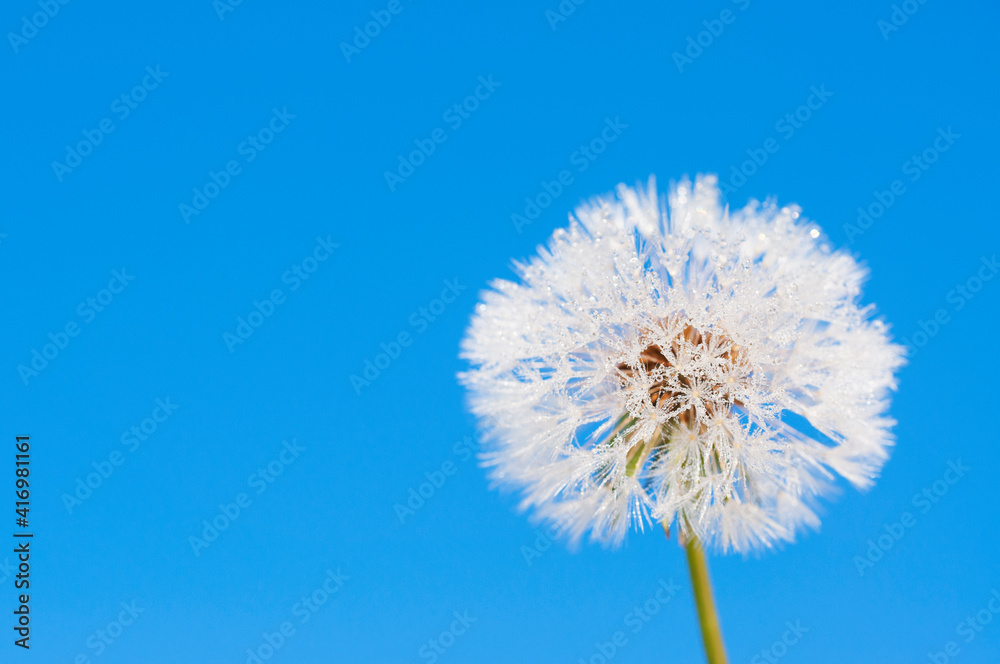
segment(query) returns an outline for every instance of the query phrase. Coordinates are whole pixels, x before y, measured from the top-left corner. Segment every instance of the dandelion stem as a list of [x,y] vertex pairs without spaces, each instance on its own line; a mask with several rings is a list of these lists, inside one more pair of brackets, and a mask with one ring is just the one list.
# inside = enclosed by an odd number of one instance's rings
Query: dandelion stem
[[701,543],[697,538],[691,537],[685,545],[695,602],[708,664],[726,664],[727,660],[719,622],[712,591],[706,559]]

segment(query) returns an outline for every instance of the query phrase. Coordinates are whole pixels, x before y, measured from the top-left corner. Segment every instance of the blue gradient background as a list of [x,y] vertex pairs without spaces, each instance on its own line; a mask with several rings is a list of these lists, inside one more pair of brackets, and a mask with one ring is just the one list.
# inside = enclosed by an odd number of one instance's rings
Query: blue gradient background
[[[348,64],[339,47],[386,2],[241,3],[220,20],[210,0],[167,4],[69,2],[15,54],[8,37],[0,54],[3,88],[3,213],[0,222],[4,308],[0,477],[4,541],[13,529],[13,438],[28,433],[33,445],[32,653],[12,646],[13,578],[0,580],[0,661],[132,663],[241,662],[287,619],[297,629],[267,662],[426,662],[420,651],[464,610],[476,620],[439,662],[585,662],[620,629],[628,635],[614,662],[701,661],[701,649],[682,549],[658,532],[632,535],[619,552],[588,545],[573,554],[558,542],[528,564],[522,551],[540,536],[510,496],[491,491],[481,468],[452,447],[475,432],[456,381],[457,347],[480,288],[546,239],[579,200],[657,174],[662,187],[686,173],[729,172],[773,135],[781,148],[728,199],[734,206],[769,194],[801,205],[838,246],[849,245],[872,269],[865,297],[906,338],[943,308],[951,317],[905,367],[893,406],[899,443],[876,488],[864,495],[848,487],[826,506],[822,529],[773,554],[711,558],[730,660],[748,663],[797,620],[808,630],[782,662],[923,662],[955,640],[963,663],[1000,659],[1000,618],[967,643],[954,630],[1000,589],[996,421],[999,281],[993,280],[959,309],[947,297],[1000,248],[994,197],[998,173],[996,4],[930,0],[885,40],[876,22],[890,19],[892,2],[671,4],[586,2],[553,30],[545,16],[558,2],[479,5],[411,2]],[[184,224],[179,208],[282,106],[297,117],[203,212]],[[26,385],[16,369],[48,342],[123,267],[136,278]],[[448,139],[392,193],[382,175],[436,127],[446,128]],[[288,300],[231,354],[222,337],[276,287]],[[564,168],[575,180],[532,224],[517,232],[510,218]],[[917,523],[862,577],[852,560],[907,510]],[[116,127],[61,183],[51,165],[106,116]],[[197,557],[188,540],[242,491],[253,503]],[[358,395],[348,378],[404,330],[414,341]],[[341,248],[293,293],[281,276],[328,234]],[[896,178],[907,190],[864,234],[849,240],[847,224]],[[402,525],[393,507],[449,460],[457,471]],[[680,73],[672,57],[727,7],[736,19]],[[321,585],[328,568],[350,578],[304,625],[292,616],[294,604]],[[70,514],[62,498],[117,449],[125,462]],[[307,449],[259,496],[247,481],[293,438]],[[119,439],[167,396],[180,407],[133,453]],[[914,183],[902,172],[903,165],[949,127],[961,137]],[[456,130],[441,115],[490,75],[502,85]],[[926,515],[915,509],[912,497],[941,478],[954,458],[971,468]],[[671,578],[682,588],[637,634],[625,627],[626,616]],[[629,127],[583,172],[570,156],[617,116]],[[834,95],[786,141],[774,126],[822,84]],[[124,120],[109,107],[157,65],[170,75]],[[99,655],[87,643],[133,600],[144,612]],[[422,333],[409,318],[439,295],[446,279],[467,287]],[[4,32],[17,31],[38,4],[14,0],[0,12]]]

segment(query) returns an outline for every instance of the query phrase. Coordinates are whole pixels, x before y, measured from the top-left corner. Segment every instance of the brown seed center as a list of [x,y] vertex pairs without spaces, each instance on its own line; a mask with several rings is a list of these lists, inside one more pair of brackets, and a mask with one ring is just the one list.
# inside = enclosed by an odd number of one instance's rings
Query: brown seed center
[[[637,363],[620,362],[616,366],[624,387],[639,374],[654,378],[648,389],[648,396],[653,407],[671,408],[684,399],[684,395],[700,400],[709,416],[714,415],[718,404],[724,402],[743,405],[734,392],[747,374],[746,352],[722,332],[702,332],[689,324],[673,336],[668,344],[650,343],[640,354]],[[695,370],[691,376],[675,366],[679,357],[696,357],[700,360],[707,355],[713,357],[720,371]],[[681,423],[688,425],[694,421],[696,409],[693,405],[676,414]]]

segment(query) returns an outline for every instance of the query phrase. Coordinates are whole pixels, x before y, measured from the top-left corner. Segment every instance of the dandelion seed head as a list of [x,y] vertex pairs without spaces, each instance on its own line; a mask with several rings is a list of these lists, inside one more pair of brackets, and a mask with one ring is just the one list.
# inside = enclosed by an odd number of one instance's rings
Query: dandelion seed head
[[840,475],[861,488],[871,484],[888,456],[893,422],[886,413],[903,351],[889,340],[889,328],[858,302],[866,271],[847,253],[832,250],[797,207],[752,201],[738,212],[722,208],[714,175],[678,183],[664,201],[651,180],[647,188],[618,187],[616,194],[585,203],[533,258],[514,264],[517,280],[495,280],[476,308],[461,351],[470,368],[460,375],[485,437],[485,462],[496,482],[521,492],[523,507],[577,541],[588,533],[598,541],[618,545],[629,531],[662,521],[683,538],[695,536],[723,550],[751,551],[791,540],[803,526],[817,527],[816,502]]

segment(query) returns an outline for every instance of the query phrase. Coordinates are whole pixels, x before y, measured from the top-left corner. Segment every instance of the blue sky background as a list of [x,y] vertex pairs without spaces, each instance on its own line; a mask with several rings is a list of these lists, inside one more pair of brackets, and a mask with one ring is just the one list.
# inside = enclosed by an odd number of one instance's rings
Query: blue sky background
[[[1,662],[243,662],[288,620],[295,630],[265,662],[420,662],[461,613],[475,621],[438,656],[440,662],[599,662],[597,645],[625,633],[614,662],[699,661],[702,655],[682,549],[658,532],[631,536],[621,551],[553,544],[528,562],[524,549],[548,542],[506,496],[493,491],[462,440],[475,434],[456,381],[457,347],[480,288],[536,249],[581,199],[657,175],[662,186],[687,173],[718,172],[723,181],[770,138],[780,147],[728,199],[734,206],[769,194],[801,205],[839,247],[847,245],[872,268],[865,296],[904,338],[944,309],[943,321],[903,371],[894,407],[899,443],[878,485],[865,495],[848,488],[826,506],[822,529],[773,554],[710,559],[731,661],[757,662],[766,648],[790,662],[924,662],[954,641],[952,661],[983,662],[1000,659],[1000,619],[987,607],[999,582],[997,513],[996,344],[1000,280],[968,283],[1000,247],[993,197],[998,179],[996,4],[929,0],[889,31],[893,3],[709,2],[694,6],[588,1],[552,27],[557,1],[445,5],[401,0],[389,24],[348,62],[340,47],[387,2],[243,2],[224,12],[208,0],[167,4],[68,2],[35,31],[24,27],[40,4],[13,0],[0,13],[6,44],[2,50],[4,174],[0,267],[5,285],[0,433],[8,443],[0,465],[7,538],[13,529],[13,438],[27,432],[32,440],[32,653],[12,646],[13,579],[0,568]],[[573,179],[532,224],[517,229],[510,218],[565,168]],[[439,127],[446,138],[412,174],[391,189],[383,174]],[[403,331],[411,343],[358,394],[349,380]],[[860,573],[855,560],[906,511],[916,520],[874,565]],[[250,505],[196,556],[190,540],[242,493]],[[896,179],[905,190],[863,234],[846,227]],[[282,302],[241,345],[224,340],[276,288]],[[52,166],[107,118],[113,129],[69,173]],[[403,524],[394,508],[442,468],[452,473]],[[231,160],[237,172],[197,216],[180,211]],[[18,370],[72,322],[79,330],[35,376]],[[322,587],[330,569],[343,585],[303,623],[295,603]],[[460,123],[443,115],[491,76],[499,85]],[[636,633],[634,611],[672,579],[680,588]],[[143,442],[124,435],[168,399],[178,407]],[[777,123],[807,102],[814,86],[833,94],[792,131]],[[67,496],[112,458],[121,462],[85,500],[67,506]],[[577,152],[617,118],[622,133],[591,161]],[[116,270],[135,278],[100,311],[88,313]],[[288,122],[260,152],[240,144],[269,126],[276,108]],[[164,74],[124,116],[120,98],[143,84],[148,67]],[[913,497],[936,482],[947,492],[923,513]],[[721,28],[689,62],[674,61],[704,31]],[[807,630],[793,646],[771,648],[796,621]],[[326,261],[310,262],[319,237],[339,245]],[[982,610],[982,632],[956,632],[960,622]],[[955,484],[944,484],[950,460],[969,467]],[[433,302],[451,282],[460,293],[442,310]],[[936,161],[923,171],[910,160],[928,149]],[[282,473],[261,485],[258,470],[270,464]],[[296,287],[294,266],[316,269]],[[143,610],[131,621],[120,605]]]

